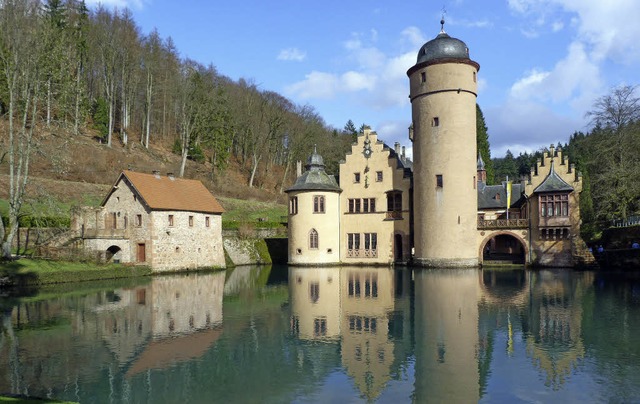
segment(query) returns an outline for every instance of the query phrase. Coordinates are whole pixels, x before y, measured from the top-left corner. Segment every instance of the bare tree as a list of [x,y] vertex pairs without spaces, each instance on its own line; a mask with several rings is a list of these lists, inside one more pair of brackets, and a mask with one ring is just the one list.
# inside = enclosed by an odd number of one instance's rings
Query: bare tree
[[3,74],[8,101],[8,142],[7,151],[9,171],[9,225],[7,230],[2,224],[0,231],[2,238],[2,257],[11,258],[11,247],[18,230],[18,220],[24,198],[29,176],[29,165],[31,153],[34,146],[34,131],[37,124],[39,99],[41,89],[43,57],[44,51],[40,37],[42,28],[41,22],[38,17],[38,3],[19,0],[5,0],[0,11],[0,70]]
[[636,92],[637,86],[624,85],[614,88],[610,93],[599,98],[594,102],[593,109],[586,113],[586,117],[590,117],[592,125],[610,129],[617,131],[631,122],[636,121],[640,118],[640,97],[637,97]]

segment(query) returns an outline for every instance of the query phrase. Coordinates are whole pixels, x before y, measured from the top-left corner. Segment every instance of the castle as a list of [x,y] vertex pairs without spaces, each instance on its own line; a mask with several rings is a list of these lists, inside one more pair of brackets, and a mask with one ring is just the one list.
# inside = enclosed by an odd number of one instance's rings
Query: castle
[[504,182],[500,185],[487,185],[484,164],[476,149],[476,105],[479,64],[469,58],[469,50],[464,42],[446,34],[442,20],[442,31],[420,48],[415,65],[408,70],[412,116],[409,138],[413,143],[413,163],[397,143],[393,148],[380,141],[376,132],[364,129],[339,167],[339,181],[325,172],[323,159],[315,150],[307,161],[306,170],[287,191],[289,198],[289,265],[384,265],[406,263],[426,267],[473,267],[495,261],[508,261],[521,264],[564,267],[587,263],[593,260],[580,236],[579,195],[582,189],[582,178],[560,150],[551,146],[532,169],[529,178],[518,183]]

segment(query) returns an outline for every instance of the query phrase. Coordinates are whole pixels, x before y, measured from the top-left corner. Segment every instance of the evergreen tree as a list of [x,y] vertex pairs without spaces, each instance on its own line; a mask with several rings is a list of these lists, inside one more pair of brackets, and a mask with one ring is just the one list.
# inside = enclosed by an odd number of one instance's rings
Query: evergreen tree
[[487,175],[487,180],[488,184],[493,184],[494,174],[494,169],[493,162],[491,159],[491,154],[488,136],[488,131],[483,113],[478,104],[476,104],[476,134],[477,150],[485,164],[485,168]]

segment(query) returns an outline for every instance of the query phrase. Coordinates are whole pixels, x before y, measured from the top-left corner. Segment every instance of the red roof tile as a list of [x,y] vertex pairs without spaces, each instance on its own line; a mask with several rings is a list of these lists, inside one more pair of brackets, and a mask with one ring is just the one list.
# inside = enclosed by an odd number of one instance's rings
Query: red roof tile
[[124,177],[128,180],[148,206],[153,210],[165,210],[188,211],[208,213],[222,213],[225,211],[217,200],[200,181],[196,180],[184,179],[152,174],[148,174],[125,170],[123,171],[116,184]]

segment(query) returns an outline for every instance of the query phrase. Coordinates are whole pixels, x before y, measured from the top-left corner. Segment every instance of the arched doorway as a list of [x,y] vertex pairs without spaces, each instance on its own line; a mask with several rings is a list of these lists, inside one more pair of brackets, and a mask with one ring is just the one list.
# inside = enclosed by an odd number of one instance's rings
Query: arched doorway
[[121,259],[121,248],[117,246],[113,245],[106,250],[105,258],[106,262],[120,263]]
[[498,264],[526,264],[526,247],[521,239],[509,233],[501,233],[495,235],[487,240],[483,247],[482,254],[482,260],[483,264],[489,264],[493,263]]
[[395,261],[403,261],[403,248],[402,235],[400,234],[395,234],[394,239],[394,257]]

